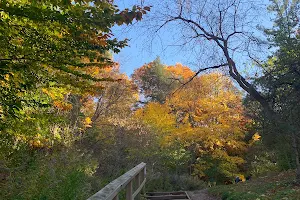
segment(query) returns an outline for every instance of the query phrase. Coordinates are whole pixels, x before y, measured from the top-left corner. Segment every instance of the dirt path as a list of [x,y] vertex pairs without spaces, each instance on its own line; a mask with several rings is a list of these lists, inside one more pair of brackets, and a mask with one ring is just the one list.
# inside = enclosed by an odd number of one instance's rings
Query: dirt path
[[188,194],[192,200],[221,200],[220,198],[212,196],[208,194],[207,189],[203,189],[203,190],[192,191],[188,191]]

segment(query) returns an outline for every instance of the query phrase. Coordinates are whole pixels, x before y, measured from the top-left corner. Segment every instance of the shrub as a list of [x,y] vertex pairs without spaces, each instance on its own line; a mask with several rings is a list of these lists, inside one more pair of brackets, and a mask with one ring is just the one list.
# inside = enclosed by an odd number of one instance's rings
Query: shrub
[[149,191],[182,191],[197,190],[201,189],[205,187],[205,183],[197,178],[189,175],[185,175],[167,174],[163,174],[157,173],[159,174],[152,174],[148,175],[148,180],[146,184],[146,190]]
[[96,168],[96,165],[89,156],[77,151],[74,149],[67,149],[62,149],[47,153],[43,152],[28,153],[26,157],[23,157],[22,165],[15,168],[10,168],[11,172],[9,176],[1,188],[1,194],[0,199],[11,199],[15,200],[32,199],[46,199],[44,200],[59,199],[65,200],[72,199],[85,199],[92,194],[92,188],[91,184],[92,180],[92,176]]

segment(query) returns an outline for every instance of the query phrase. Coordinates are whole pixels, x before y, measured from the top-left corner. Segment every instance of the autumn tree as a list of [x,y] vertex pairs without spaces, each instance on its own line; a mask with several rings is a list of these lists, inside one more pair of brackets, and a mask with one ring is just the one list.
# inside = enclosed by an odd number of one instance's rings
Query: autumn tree
[[80,140],[80,146],[95,157],[99,163],[95,175],[99,177],[106,178],[117,177],[121,173],[142,161],[146,162],[150,166],[158,161],[163,154],[157,148],[158,144],[156,137],[149,129],[147,125],[141,124],[139,119],[135,118],[133,111],[134,106],[139,99],[137,86],[124,74],[120,73],[118,65],[114,67],[106,69],[107,76],[112,77],[120,81],[102,83],[103,89],[95,94],[87,96],[86,101],[84,96],[81,97],[84,101],[81,110],[81,116],[85,116],[85,122],[86,128],[83,139]]
[[[164,104],[156,103],[150,103],[145,107],[137,111],[138,118],[142,119],[144,123],[149,124],[154,128],[161,139],[161,146],[168,147],[177,146],[177,150],[182,149],[188,155],[190,166],[193,166],[193,174],[205,179],[206,176],[217,181],[221,181],[230,178],[239,173],[239,168],[244,162],[242,157],[247,145],[243,142],[244,134],[244,127],[248,120],[243,115],[242,101],[240,92],[235,88],[230,80],[220,73],[215,73],[193,78],[193,82],[186,85],[169,97]],[[178,64],[174,66],[165,67],[165,70],[171,72],[174,78],[181,78],[182,81],[187,81],[194,73],[188,68]]]
[[[0,2],[1,20],[1,24],[0,35],[2,43],[0,51],[1,79],[1,111],[2,115],[15,114],[25,104],[30,105],[30,101],[24,98],[24,93],[29,90],[37,88],[42,84],[46,84],[50,81],[65,84],[73,84],[72,78],[78,81],[79,78],[88,79],[95,81],[103,81],[112,80],[109,78],[98,79],[89,74],[83,73],[79,69],[89,66],[106,66],[113,62],[105,55],[109,51],[117,53],[127,44],[127,40],[119,41],[112,36],[111,27],[116,24],[119,25],[131,23],[134,19],[141,20],[142,16],[146,11],[141,8],[136,6],[131,10],[127,9],[122,11],[107,1],[54,1],[50,0],[40,1],[14,1],[6,0]],[[88,58],[90,62],[82,62],[82,58]],[[60,74],[65,74],[64,80],[59,78]],[[145,10],[149,10],[148,6]]]
[[178,83],[176,80],[172,79],[172,75],[166,69],[165,71],[165,66],[161,63],[160,58],[156,58],[153,62],[146,64],[143,66],[135,70],[132,76],[132,78],[139,88],[140,89],[140,93],[149,101],[156,101],[162,103],[163,103],[172,90],[176,87],[176,83]]

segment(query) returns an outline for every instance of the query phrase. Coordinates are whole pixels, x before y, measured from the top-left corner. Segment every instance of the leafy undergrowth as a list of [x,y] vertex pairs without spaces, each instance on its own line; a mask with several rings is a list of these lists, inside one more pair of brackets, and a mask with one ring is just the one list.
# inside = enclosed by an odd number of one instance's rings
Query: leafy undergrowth
[[243,183],[228,185],[217,186],[209,189],[209,193],[219,196],[223,199],[230,200],[274,200],[300,200],[300,186],[295,184],[295,171],[287,171],[279,174],[275,174],[257,178],[251,180]]
[[206,187],[205,183],[188,175],[179,175],[181,176],[171,174],[167,174],[163,175],[161,174],[157,175],[152,174],[148,175],[148,181],[146,184],[146,191],[149,192],[160,192],[181,191],[191,191],[203,189]]

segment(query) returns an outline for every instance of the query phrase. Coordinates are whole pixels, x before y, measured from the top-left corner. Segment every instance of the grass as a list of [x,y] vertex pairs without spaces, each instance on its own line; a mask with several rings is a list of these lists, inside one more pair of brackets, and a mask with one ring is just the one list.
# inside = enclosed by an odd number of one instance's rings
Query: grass
[[295,185],[295,171],[287,171],[277,174],[273,174],[266,176],[253,179],[247,182],[229,185],[223,185],[214,187],[209,189],[209,193],[214,195],[219,196],[224,200],[300,200],[300,186]]

